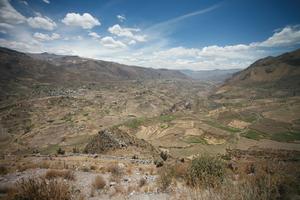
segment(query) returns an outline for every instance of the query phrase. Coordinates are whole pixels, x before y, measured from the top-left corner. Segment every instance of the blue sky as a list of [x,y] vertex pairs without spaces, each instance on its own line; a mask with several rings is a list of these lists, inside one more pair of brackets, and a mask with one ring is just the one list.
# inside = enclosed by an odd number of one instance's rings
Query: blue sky
[[215,69],[245,68],[255,60],[266,56],[278,54],[300,48],[300,1],[296,0],[211,0],[142,0],[78,0],[74,1],[66,0],[0,0],[0,45],[22,51],[29,52],[47,52],[59,54],[78,55],[84,57],[106,60],[145,67],[179,69],[191,69],[196,70]]

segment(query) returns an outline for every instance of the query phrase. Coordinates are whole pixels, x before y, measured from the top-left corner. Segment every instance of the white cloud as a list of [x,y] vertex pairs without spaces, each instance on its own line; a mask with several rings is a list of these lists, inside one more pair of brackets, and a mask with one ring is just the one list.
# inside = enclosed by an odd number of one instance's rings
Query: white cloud
[[136,44],[136,41],[135,40],[131,40],[127,43],[130,45],[132,45]]
[[101,39],[100,42],[103,46],[110,48],[125,48],[126,46],[125,44],[120,41],[117,41],[115,40],[111,37],[105,37]]
[[127,18],[123,15],[118,15],[116,16],[117,18],[120,22],[124,22],[126,19]]
[[[269,47],[288,46],[298,44],[300,43],[300,27],[298,26],[287,26],[281,30],[274,33],[272,37],[268,38],[267,40],[256,45],[264,47]],[[255,43],[254,44],[255,46]]]
[[47,17],[38,16],[36,17],[31,17],[27,19],[28,24],[33,28],[40,29],[49,30],[49,31],[54,29],[57,26],[55,22],[49,18]]
[[42,52],[40,46],[38,44],[29,42],[17,41],[11,41],[4,39],[0,38],[0,46],[1,46],[17,50],[24,52]]
[[10,29],[14,27],[13,25],[5,23],[0,23],[0,26],[1,28]]
[[88,13],[83,13],[85,14],[81,15],[77,13],[68,13],[62,21],[65,24],[69,26],[78,26],[83,28],[84,29],[90,29],[94,27],[95,26],[100,26],[101,24],[98,19],[93,17],[93,16]]
[[19,1],[22,3],[27,6],[28,6],[28,2],[24,0],[23,1]]
[[100,39],[101,38],[100,35],[99,35],[95,32],[90,32],[88,35],[95,39]]
[[40,41],[50,41],[60,39],[61,37],[60,35],[56,33],[52,33],[52,35],[45,34],[37,32],[33,34],[34,38]]
[[50,1],[48,0],[41,0],[45,3],[50,4]]
[[165,35],[172,32],[178,23],[188,18],[195,16],[200,15],[213,11],[219,7],[223,3],[219,3],[210,7],[192,12],[179,16],[175,17],[165,21],[155,24],[148,28],[147,28],[146,32],[150,32],[154,34]]
[[15,24],[19,24],[25,22],[26,20],[26,18],[16,10],[12,7],[8,0],[0,0],[0,19],[1,23]]
[[145,35],[137,35],[133,34],[136,32],[140,32],[140,29],[134,28],[122,28],[119,24],[115,24],[114,26],[108,28],[108,31],[111,33],[120,37],[125,37],[136,40],[136,41],[141,42],[145,42],[147,36]]

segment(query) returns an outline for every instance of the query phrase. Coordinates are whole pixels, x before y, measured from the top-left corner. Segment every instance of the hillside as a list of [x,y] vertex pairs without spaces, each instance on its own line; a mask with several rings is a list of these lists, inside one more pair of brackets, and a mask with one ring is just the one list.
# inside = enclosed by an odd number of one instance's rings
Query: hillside
[[227,69],[223,70],[221,69],[218,69],[214,70],[204,70],[200,71],[186,70],[181,70],[181,72],[195,80],[207,81],[222,82],[229,78],[235,73],[240,71],[240,69]]
[[259,60],[250,65],[249,67],[235,74],[227,80],[225,85],[235,85],[235,86],[259,84],[271,84],[276,87],[284,87],[295,88],[299,87],[300,83],[300,49],[292,52],[286,53],[276,57],[267,57]]
[[145,68],[134,66],[129,66],[111,62],[83,58],[75,56],[61,56],[47,53],[37,54],[27,54],[4,48],[0,48],[0,85],[1,93],[0,97],[7,96],[13,91],[22,92],[18,90],[27,91],[32,86],[40,84],[53,84],[62,86],[64,85],[71,86],[97,82],[112,81],[138,80],[155,79],[186,79],[187,77],[179,71],[171,70]]

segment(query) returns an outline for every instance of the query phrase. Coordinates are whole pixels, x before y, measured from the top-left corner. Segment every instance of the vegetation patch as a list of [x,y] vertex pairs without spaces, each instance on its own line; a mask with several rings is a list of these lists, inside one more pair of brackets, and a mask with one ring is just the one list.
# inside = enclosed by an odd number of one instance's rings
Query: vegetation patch
[[169,122],[175,119],[175,116],[171,115],[163,115],[159,116],[159,121],[162,122]]
[[197,143],[203,144],[207,144],[207,142],[203,137],[199,136],[188,136],[187,137],[186,136],[184,140],[186,143],[199,144]]
[[[122,124],[117,125],[116,127],[123,125],[127,127],[132,129],[136,129],[142,125],[148,123],[167,123],[175,119],[176,117],[172,115],[161,115],[157,117],[147,118],[144,117],[131,119],[127,121]],[[162,125],[162,128],[167,128],[168,126],[169,125],[166,124]]]
[[300,140],[300,132],[284,132],[278,133],[268,134],[254,130],[251,129],[241,135],[249,139],[257,140],[264,139],[268,139],[280,142],[290,142]]
[[213,187],[213,188],[221,184],[225,178],[225,163],[218,157],[206,155],[202,155],[192,160],[192,162],[189,168],[188,167],[187,178],[187,184],[194,187],[200,187],[198,186],[209,187]]
[[202,121],[209,125],[214,127],[217,128],[233,133],[236,133],[242,131],[239,129],[235,128],[224,125],[214,121],[213,121],[206,120]]
[[54,170],[52,169],[47,171],[45,177],[46,179],[50,179],[59,178],[59,177],[67,180],[75,180],[75,176],[74,172],[73,172],[69,170]]
[[104,178],[102,177],[104,176],[99,175],[97,176],[96,176],[92,184],[92,187],[97,190],[103,189],[106,185],[106,182]]
[[293,141],[300,140],[300,132],[286,132],[284,133],[280,133],[272,134],[270,139],[280,142],[289,142]]
[[17,183],[15,188],[11,195],[10,199],[15,200],[55,200],[71,200],[72,198],[71,190],[69,186],[66,182],[62,180],[54,179],[49,180],[42,178],[30,178],[28,179],[22,179]]
[[129,128],[133,129],[137,129],[138,127],[142,125],[143,121],[144,123],[146,119],[144,118],[133,118],[135,119],[131,119],[124,123],[124,125],[128,127]]
[[49,145],[49,146],[41,150],[40,153],[44,155],[55,154],[59,148],[59,145],[57,144],[52,144],[54,145]]
[[265,133],[259,132],[251,129],[242,134],[243,137],[254,140],[258,140],[262,139],[267,138],[267,135]]

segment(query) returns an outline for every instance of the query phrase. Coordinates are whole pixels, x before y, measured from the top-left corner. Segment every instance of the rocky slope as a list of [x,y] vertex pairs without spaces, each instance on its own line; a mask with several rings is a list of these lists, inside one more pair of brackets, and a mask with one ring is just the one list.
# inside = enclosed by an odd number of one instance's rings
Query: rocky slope
[[295,88],[300,85],[300,49],[292,52],[286,53],[276,57],[267,57],[259,60],[255,62],[246,69],[239,72],[233,75],[233,77],[228,79],[225,85],[246,85],[257,84],[270,83],[274,85],[274,86],[283,87],[283,86],[291,88]]
[[132,136],[125,132],[117,128],[113,128],[109,129],[106,129],[101,131],[89,141],[84,150],[85,152],[90,153],[96,154],[101,154],[118,150],[121,150],[126,151],[130,148],[134,148],[134,152],[136,154],[134,155],[143,153],[145,154],[149,154],[154,156],[159,153],[158,152],[152,145],[144,140],[136,138],[135,136]]

